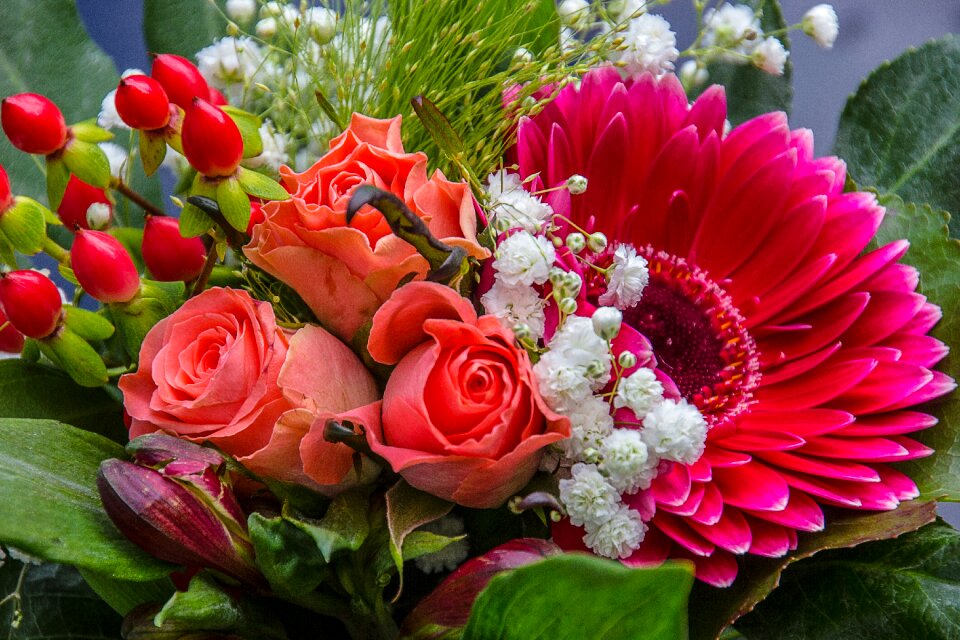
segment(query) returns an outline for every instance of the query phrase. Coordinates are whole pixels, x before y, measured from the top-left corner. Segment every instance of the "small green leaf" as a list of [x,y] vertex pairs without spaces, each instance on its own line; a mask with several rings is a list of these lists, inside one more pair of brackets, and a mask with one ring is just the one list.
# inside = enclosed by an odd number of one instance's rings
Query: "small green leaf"
[[389,546],[390,554],[394,561],[398,572],[402,572],[402,566],[406,555],[405,540],[416,528],[445,516],[452,509],[453,504],[414,488],[405,481],[401,480],[388,490],[385,497],[387,521],[390,537]]
[[65,280],[76,286],[80,285],[72,268],[67,265],[63,263],[58,264],[58,271]]
[[74,124],[70,126],[72,132],[76,139],[86,142],[95,143],[104,142],[112,140],[114,136],[111,132],[98,126],[95,119],[91,119]]
[[152,580],[166,576],[173,567],[148,555],[130,542],[114,527],[104,511],[96,485],[97,472],[102,459],[125,456],[122,447],[101,436],[54,421],[0,418],[0,487],[0,543],[11,545],[39,558],[107,574],[119,579],[137,581]]
[[201,236],[214,226],[214,221],[205,213],[195,205],[188,203],[184,207],[181,212],[179,219],[179,227],[181,235],[187,238]]
[[99,353],[84,339],[65,325],[52,335],[39,341],[41,351],[53,362],[61,368],[78,384],[85,387],[98,387],[108,383],[108,376],[106,367]]
[[221,181],[217,188],[216,199],[226,221],[234,228],[242,232],[246,230],[249,223],[251,212],[250,201],[237,178],[230,177]]
[[256,115],[230,105],[227,105],[219,107],[234,121],[240,131],[243,142],[243,158],[247,159],[259,156],[263,151],[263,143],[259,130],[262,125],[262,120]]
[[453,543],[465,539],[466,535],[450,537],[426,531],[413,531],[406,538],[403,545],[403,552],[402,557],[404,561],[412,560],[423,556],[441,551]]
[[117,580],[107,575],[87,570],[81,570],[80,574],[93,591],[119,614],[125,615],[139,605],[165,602],[174,594],[175,588],[169,577],[151,581],[136,582],[124,580]]
[[238,176],[241,185],[244,191],[251,196],[267,200],[274,200],[281,201],[289,199],[290,195],[283,186],[271,178],[255,171],[244,167],[240,167]]
[[630,569],[616,562],[579,554],[566,554],[549,557],[539,562],[497,575],[475,601],[469,621],[463,633],[463,640],[525,640],[543,636],[547,628],[550,640],[675,640],[686,637],[687,625],[686,615],[687,595],[693,581],[692,568],[682,564],[669,564],[653,569]]
[[[861,185],[874,186],[883,191],[901,196],[904,200],[922,203],[960,215],[960,183],[956,176],[956,168],[960,162],[960,103],[956,98],[960,90],[960,37],[950,35],[908,52],[876,69],[848,101],[841,116],[834,152],[846,160],[850,175]],[[951,236],[960,237],[960,216],[951,223]]]
[[148,176],[152,176],[161,165],[166,155],[167,149],[167,141],[162,133],[158,134],[147,131],[141,131],[139,134],[139,148],[145,174]]
[[279,593],[302,595],[311,592],[317,588],[323,580],[326,572],[326,564],[314,539],[301,529],[282,517],[268,518],[254,512],[248,520],[249,533],[254,546],[258,565],[273,589]]
[[142,273],[145,268],[142,255],[143,228],[121,227],[112,227],[106,231],[121,243],[133,259],[138,271]]
[[32,255],[37,253],[42,249],[43,241],[46,236],[44,207],[34,200],[19,195],[15,200],[14,205],[4,212],[0,213],[0,232],[15,250],[27,255]]
[[116,331],[108,319],[97,313],[70,305],[63,306],[64,314],[64,323],[75,333],[86,340],[106,340]]
[[70,171],[62,158],[56,158],[52,159],[48,158],[46,162],[46,181],[48,202],[51,210],[55,211],[59,206],[66,189],[70,176]]
[[754,612],[742,619],[737,628],[749,638],[775,638],[779,640],[859,640],[867,638],[882,638],[886,640],[949,640],[957,637],[957,622],[960,618],[960,534],[941,520],[895,539],[869,543],[850,549],[825,552],[798,564],[784,573],[782,584]]
[[18,265],[17,260],[12,247],[4,235],[0,233],[0,261],[7,265],[12,269],[17,269]]
[[433,102],[423,96],[417,96],[411,102],[412,107],[426,130],[442,152],[452,159],[458,158],[464,151],[463,142],[446,117],[436,106]]
[[290,522],[313,538],[324,559],[329,563],[338,552],[347,551],[355,551],[361,547],[369,532],[369,523],[367,515],[369,506],[367,496],[355,489],[340,494],[332,501],[325,515],[320,520],[304,519],[289,519]]
[[111,178],[109,161],[104,151],[96,144],[74,139],[67,146],[63,154],[63,161],[70,172],[74,174],[81,180],[91,185],[102,188],[108,188]]
[[110,317],[122,340],[126,351],[134,362],[138,361],[141,344],[149,330],[161,320],[175,311],[184,298],[185,286],[183,282],[162,282],[143,280],[140,295],[126,303],[113,303],[106,306]]

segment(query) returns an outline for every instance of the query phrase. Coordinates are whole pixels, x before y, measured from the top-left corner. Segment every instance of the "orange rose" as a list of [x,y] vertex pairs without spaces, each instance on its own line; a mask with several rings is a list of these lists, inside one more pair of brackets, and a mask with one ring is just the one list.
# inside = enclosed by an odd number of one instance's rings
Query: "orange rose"
[[385,388],[381,429],[366,429],[369,446],[416,488],[472,508],[496,508],[525,485],[537,470],[543,447],[570,436],[569,420],[549,410],[539,393],[527,353],[515,345],[514,336],[492,316],[477,317],[472,305],[447,286],[417,281],[398,289],[375,315],[367,349],[376,361],[397,365]]
[[469,254],[482,259],[489,254],[476,240],[476,216],[473,198],[467,184],[448,181],[439,170],[428,180],[426,172],[427,157],[422,153],[404,153],[400,136],[401,117],[381,121],[354,113],[349,128],[330,143],[330,151],[301,175],[283,166],[280,177],[292,197],[284,202],[272,202],[264,206],[266,220],[255,227],[250,244],[245,247],[245,254],[254,264],[288,284],[303,298],[326,328],[345,341],[350,341],[408,273],[423,278],[429,265],[410,245],[392,235],[383,215],[371,207],[363,207],[348,228],[344,218],[349,200],[358,185],[371,184],[396,195],[427,224],[433,234],[449,245],[461,245]]

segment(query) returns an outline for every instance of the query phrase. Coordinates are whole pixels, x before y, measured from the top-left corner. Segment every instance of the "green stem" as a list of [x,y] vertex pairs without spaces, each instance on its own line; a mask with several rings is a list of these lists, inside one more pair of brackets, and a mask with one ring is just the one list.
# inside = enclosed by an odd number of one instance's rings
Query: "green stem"
[[217,243],[215,240],[211,245],[201,272],[194,283],[189,297],[194,297],[204,290],[215,265],[218,259]]
[[42,246],[44,252],[61,264],[68,265],[70,260],[70,256],[69,252],[49,237],[45,237]]

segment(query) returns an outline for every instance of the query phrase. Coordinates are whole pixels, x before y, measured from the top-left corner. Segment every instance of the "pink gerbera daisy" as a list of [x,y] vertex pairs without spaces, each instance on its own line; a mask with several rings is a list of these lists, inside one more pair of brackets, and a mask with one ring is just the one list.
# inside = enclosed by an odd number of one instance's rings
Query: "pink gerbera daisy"
[[[568,86],[538,115],[520,122],[516,152],[522,178],[537,174],[546,187],[558,186],[577,173],[588,178],[586,193],[553,201],[576,225],[605,233],[612,244],[630,243],[649,260],[650,281],[638,306],[624,311],[624,323],[650,340],[659,370],[670,377],[682,396],[698,407],[711,425],[704,454],[693,464],[666,463],[650,489],[623,500],[655,512],[642,545],[625,563],[646,564],[677,556],[694,560],[699,579],[718,586],[729,585],[737,575],[737,555],[781,556],[797,546],[797,531],[815,531],[824,527],[823,505],[884,511],[919,495],[915,482],[889,464],[925,456],[932,450],[905,435],[932,426],[937,420],[913,407],[953,390],[954,380],[931,368],[946,355],[947,347],[927,334],[940,317],[940,310],[917,292],[917,270],[898,262],[909,246],[904,240],[865,252],[885,213],[869,193],[844,193],[845,164],[837,158],[814,158],[811,131],[789,129],[784,113],[767,113],[723,134],[727,105],[722,87],[712,87],[691,105],[674,75],[624,82],[615,69],[588,72],[579,86]],[[560,545],[582,548],[582,531],[566,523],[554,531]]]

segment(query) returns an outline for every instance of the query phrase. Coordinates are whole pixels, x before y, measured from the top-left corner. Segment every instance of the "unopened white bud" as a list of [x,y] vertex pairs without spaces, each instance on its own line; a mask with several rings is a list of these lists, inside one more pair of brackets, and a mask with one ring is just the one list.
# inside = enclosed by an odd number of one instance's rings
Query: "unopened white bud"
[[573,298],[567,297],[560,300],[559,307],[562,313],[569,315],[574,314],[578,307],[577,301]]
[[604,250],[607,246],[608,242],[604,233],[596,232],[590,235],[588,239],[588,245],[591,250],[598,253]]
[[594,330],[601,338],[608,341],[613,340],[619,333],[622,323],[622,315],[621,311],[613,307],[598,307],[593,314],[592,319]]
[[263,17],[280,17],[284,12],[283,2],[271,1],[266,3],[265,3],[261,9],[260,14]]
[[516,323],[512,328],[513,332],[518,340],[525,340],[530,338],[532,334],[531,329],[528,324],[522,323]]
[[630,369],[634,367],[637,363],[637,359],[636,355],[629,351],[624,351],[619,354],[618,359],[618,363],[622,368],[626,369]]
[[563,0],[558,7],[558,13],[563,23],[572,28],[578,30],[585,28],[589,22],[590,12],[590,3],[585,0]]
[[325,44],[331,41],[334,37],[336,33],[338,14],[334,11],[325,7],[310,7],[304,15],[304,21],[307,25],[310,36],[319,44]]
[[699,65],[696,61],[688,60],[680,67],[680,78],[684,87],[688,92],[692,89],[702,86],[707,80],[709,76],[708,71],[703,67]]
[[253,19],[257,11],[257,4],[256,0],[227,0],[225,7],[226,14],[233,20],[241,22],[247,22]]
[[266,39],[272,38],[277,32],[278,27],[276,18],[268,17],[257,22],[255,29],[256,35],[261,38]]
[[86,212],[86,220],[88,225],[91,229],[98,230],[107,226],[111,219],[112,212],[109,204],[97,202],[90,205]]
[[579,253],[586,247],[586,240],[582,233],[575,232],[568,235],[566,239],[566,246],[574,253]]
[[588,184],[587,178],[578,174],[574,174],[567,179],[566,186],[571,195],[581,195],[587,190]]
[[551,240],[554,246],[558,248],[559,248],[564,245],[563,244],[563,240],[559,237],[557,236],[553,236]]

